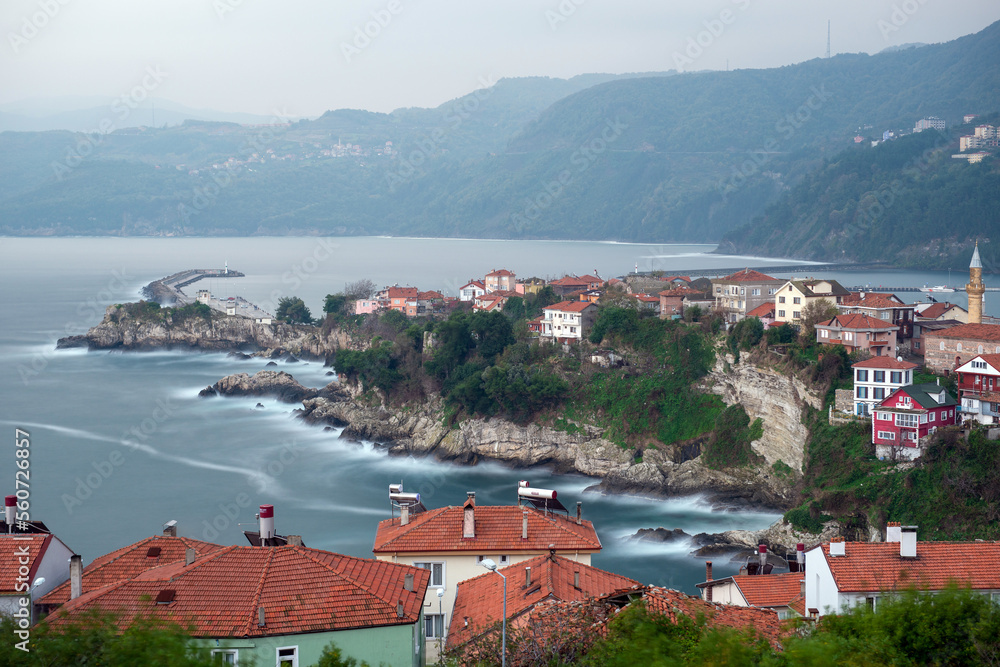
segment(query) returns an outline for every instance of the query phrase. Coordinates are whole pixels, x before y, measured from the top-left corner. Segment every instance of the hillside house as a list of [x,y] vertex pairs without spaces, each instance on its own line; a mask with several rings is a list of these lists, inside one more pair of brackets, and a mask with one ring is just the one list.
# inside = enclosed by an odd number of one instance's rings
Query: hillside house
[[919,357],[925,357],[926,340],[925,339],[927,335],[957,326],[964,323],[957,320],[922,320],[918,318],[913,322],[913,336],[911,340],[911,353]]
[[512,293],[516,291],[516,277],[514,273],[506,269],[492,271],[485,276],[484,285],[487,293],[500,291]]
[[992,425],[1000,423],[1000,353],[978,355],[956,369],[957,377],[957,388],[961,405],[961,413],[963,420]]
[[711,281],[716,308],[721,310],[727,323],[732,324],[744,318],[746,314],[767,301],[773,301],[778,290],[787,281],[777,279],[754,270],[746,269]]
[[573,342],[582,340],[589,332],[595,320],[598,308],[595,304],[584,301],[565,301],[544,307],[541,325],[539,333],[542,338],[550,338],[558,342]]
[[968,323],[968,311],[960,306],[947,302],[936,302],[932,303],[923,303],[914,305],[915,322],[928,321],[937,321],[954,320],[960,323]]
[[760,319],[765,329],[769,327],[776,322],[776,304],[773,302],[766,302],[746,313],[746,318],[755,317]]
[[854,384],[854,414],[861,416],[870,416],[874,407],[897,389],[913,383],[913,375],[920,366],[888,356],[872,357],[852,365]]
[[459,297],[460,301],[469,302],[474,301],[476,297],[480,296],[486,292],[486,288],[483,282],[479,281],[471,280],[459,289]]
[[[39,603],[43,597],[70,577],[69,561],[74,554],[59,538],[47,532],[17,533],[12,517],[10,527],[13,532],[3,531],[0,535],[0,558],[6,565],[0,569],[0,614],[16,617],[27,613],[32,621],[38,617],[37,609],[42,609]],[[7,502],[13,499],[16,504],[16,496],[7,496]],[[21,601],[26,600],[28,604],[22,608]],[[40,578],[44,580],[35,585]],[[26,568],[26,573],[20,569]]]
[[853,292],[838,303],[838,309],[841,314],[859,314],[891,323],[897,326],[897,340],[901,342],[909,339],[913,336],[914,305],[905,303],[893,294],[884,294],[869,292]]
[[779,619],[783,620],[805,615],[805,603],[803,590],[804,572],[784,572],[773,574],[759,575],[740,574],[718,579],[711,579],[711,561],[706,564],[707,574],[707,581],[697,584],[705,601],[738,606],[775,610]]
[[939,428],[956,424],[958,402],[942,387],[936,383],[902,386],[872,408],[872,441],[876,446],[876,454],[881,457],[897,457],[911,459],[918,458],[929,437]]
[[661,319],[681,318],[686,308],[697,305],[708,311],[714,304],[714,300],[709,294],[685,285],[681,285],[659,292],[659,315]]
[[548,284],[558,296],[565,297],[575,292],[580,292],[602,288],[606,282],[596,276],[566,276],[549,282]]
[[817,342],[824,345],[841,345],[851,352],[858,350],[868,352],[874,356],[896,356],[897,327],[891,323],[862,314],[840,314],[832,319],[815,325]]
[[923,333],[925,365],[935,373],[949,373],[969,361],[974,357],[981,354],[1000,354],[1000,325],[990,324],[964,324],[941,330]]
[[821,280],[813,279],[799,280],[793,279],[788,281],[778,289],[774,297],[775,311],[775,320],[778,324],[789,323],[798,325],[801,321],[803,310],[810,304],[823,301],[832,306],[838,304],[851,293],[834,280]]
[[1000,542],[918,542],[916,526],[902,526],[889,523],[885,543],[833,541],[819,545],[806,553],[806,605],[809,616],[814,618],[843,612],[857,606],[865,605],[877,610],[880,600],[885,596],[915,587],[920,591],[937,592],[954,583],[1000,600],[1000,571],[991,565],[1000,561]]

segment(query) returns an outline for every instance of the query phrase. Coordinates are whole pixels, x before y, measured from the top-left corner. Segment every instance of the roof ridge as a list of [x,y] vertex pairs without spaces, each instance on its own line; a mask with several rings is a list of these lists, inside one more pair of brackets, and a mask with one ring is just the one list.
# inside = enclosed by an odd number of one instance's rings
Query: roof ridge
[[[552,518],[550,519],[542,514],[541,518],[549,520],[553,525],[581,540],[588,541],[590,539],[565,526],[561,525],[556,519],[556,515],[553,513]],[[599,548],[603,547],[598,536],[595,528],[594,530],[594,534],[597,539],[597,543]],[[537,509],[531,508],[537,513],[541,514]],[[564,520],[569,521],[568,515]]]
[[[422,526],[429,521],[431,516],[437,516],[454,507],[449,505],[419,513],[410,519],[410,527],[402,530],[397,534],[377,548],[383,549],[397,540],[410,533],[417,528]],[[398,528],[404,528],[401,524]],[[389,520],[393,522],[394,518]]]
[[[311,560],[378,599],[386,603],[390,608],[394,608],[395,602],[387,600],[364,584],[360,583],[352,577],[340,570],[320,561],[308,553],[304,553],[308,548],[295,545],[290,545],[295,552]],[[370,562],[379,566],[386,565],[391,565],[409,567],[416,569],[421,569],[413,566],[374,559]],[[368,560],[342,554],[336,554],[333,552],[327,552],[341,558],[348,558],[355,561],[362,561],[369,562]],[[301,553],[298,549],[302,549]]]
[[260,579],[254,594],[251,606],[251,614],[246,623],[246,630],[243,636],[248,638],[253,629],[253,609],[260,607],[260,600],[265,582],[273,559],[276,548],[273,547],[268,549],[267,559],[261,572]]

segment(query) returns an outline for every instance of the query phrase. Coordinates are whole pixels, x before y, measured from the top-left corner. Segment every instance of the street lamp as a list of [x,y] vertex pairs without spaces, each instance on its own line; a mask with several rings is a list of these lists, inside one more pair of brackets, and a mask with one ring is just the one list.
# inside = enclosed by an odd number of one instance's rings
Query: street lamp
[[439,657],[442,651],[443,638],[445,630],[442,599],[444,595],[444,588],[438,588],[436,593],[439,601],[439,618],[442,626],[438,637],[439,651]]
[[497,565],[492,559],[486,558],[479,563],[487,569],[501,576],[503,580],[502,638],[502,667],[506,666],[506,619],[507,611],[506,598],[507,594],[506,577],[497,569]]

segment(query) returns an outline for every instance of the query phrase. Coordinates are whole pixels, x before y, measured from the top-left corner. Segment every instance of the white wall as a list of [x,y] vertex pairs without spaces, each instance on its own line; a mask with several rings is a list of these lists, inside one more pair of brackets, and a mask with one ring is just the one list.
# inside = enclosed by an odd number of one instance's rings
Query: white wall
[[[715,584],[712,588],[712,602],[742,606],[749,606],[733,580],[720,584]],[[707,587],[702,589],[702,597],[706,600]]]
[[838,589],[821,546],[806,552],[806,569],[805,573],[806,591],[806,614],[808,618],[809,609],[817,609],[822,616],[828,613],[836,613],[840,608],[841,603]]

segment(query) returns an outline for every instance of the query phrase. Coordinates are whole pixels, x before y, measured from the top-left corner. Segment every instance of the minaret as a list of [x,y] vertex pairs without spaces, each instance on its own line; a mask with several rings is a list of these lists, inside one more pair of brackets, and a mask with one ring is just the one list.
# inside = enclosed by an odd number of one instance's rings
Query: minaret
[[968,297],[968,323],[973,324],[978,324],[982,322],[982,314],[983,296],[985,292],[985,286],[982,279],[982,266],[978,250],[978,240],[970,263],[970,281],[966,286],[966,290]]

